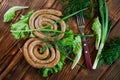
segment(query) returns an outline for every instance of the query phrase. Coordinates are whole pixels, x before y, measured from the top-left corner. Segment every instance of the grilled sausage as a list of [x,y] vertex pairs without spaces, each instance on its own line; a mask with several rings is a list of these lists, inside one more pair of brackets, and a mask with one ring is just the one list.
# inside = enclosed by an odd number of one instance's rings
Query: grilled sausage
[[[34,13],[33,14],[30,18],[29,22],[30,28],[30,29],[34,30],[35,29],[40,28],[46,25],[49,25],[54,22],[58,20],[60,20],[60,18],[58,17],[62,16],[62,13],[60,11],[51,9],[41,9],[43,10],[39,10]],[[54,39],[59,39],[63,38],[64,34],[65,33],[60,33],[57,37],[52,34],[47,35],[49,34],[45,35],[47,34],[45,34],[41,31],[34,31],[34,33],[33,31],[34,35],[41,39],[47,38],[52,41],[56,40]],[[49,29],[57,30],[60,25],[60,27],[62,32],[65,32],[66,28],[66,25],[64,21],[63,20],[59,22],[59,26],[58,24],[55,24],[49,27],[52,27]]]
[[30,39],[24,44],[23,49],[23,53],[26,60],[30,65],[36,68],[49,68],[53,67],[59,62],[60,58],[60,52],[58,50],[56,44],[54,47],[46,48],[46,49],[43,53],[39,53],[39,49],[41,49],[47,46],[47,44],[42,42],[40,39],[36,38],[32,38]]

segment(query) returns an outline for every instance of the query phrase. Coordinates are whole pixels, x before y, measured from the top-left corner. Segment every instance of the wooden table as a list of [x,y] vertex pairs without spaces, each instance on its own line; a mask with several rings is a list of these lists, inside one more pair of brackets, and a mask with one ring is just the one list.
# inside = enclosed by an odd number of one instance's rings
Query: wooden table
[[[38,70],[30,66],[25,60],[23,56],[22,48],[24,43],[26,40],[23,39],[19,40],[15,40],[13,36],[11,35],[10,30],[10,25],[18,21],[21,14],[25,14],[25,13],[34,9],[34,10],[38,10],[44,8],[50,8],[60,10],[62,10],[62,7],[58,0],[0,0],[0,80],[120,80],[120,61],[117,62],[112,65],[113,66],[104,65],[100,67],[95,70],[85,70],[77,66],[72,70],[70,68],[72,63],[71,62],[67,62],[64,66],[63,70],[56,74],[50,75],[49,77],[45,78],[42,77],[40,73],[38,73]],[[109,18],[113,20],[113,26],[112,30],[108,39],[114,38],[116,37],[120,37],[120,0],[107,0],[107,2],[109,6]],[[29,6],[29,9],[21,10],[23,11],[18,11],[16,16],[14,20],[13,20],[9,23],[4,23],[3,20],[3,16],[6,11],[11,7],[18,5]],[[93,63],[96,53],[94,46],[94,42],[95,38],[93,36],[92,38],[88,38],[89,46],[92,59],[92,61]],[[76,33],[78,33],[77,24],[76,26],[75,21],[74,19],[70,21],[70,28]],[[91,33],[90,25],[92,24],[93,19],[89,20],[86,20],[86,27],[87,25],[85,32],[87,33]],[[82,57],[82,58],[80,61],[81,64],[84,64],[84,57]]]

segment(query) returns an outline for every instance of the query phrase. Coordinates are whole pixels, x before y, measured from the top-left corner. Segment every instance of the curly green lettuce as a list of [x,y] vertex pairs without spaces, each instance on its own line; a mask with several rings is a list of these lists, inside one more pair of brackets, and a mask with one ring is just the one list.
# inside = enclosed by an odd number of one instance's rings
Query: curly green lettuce
[[[41,69],[40,73],[42,70],[42,73],[43,77],[47,77],[49,74],[50,73],[56,73],[62,70],[64,63],[65,62],[61,60],[63,59],[61,59],[57,65],[55,67],[51,68],[45,68]],[[66,58],[62,55],[61,54],[61,58],[64,58],[64,59]]]
[[98,49],[100,44],[101,36],[101,24],[98,18],[99,17],[95,18],[93,24],[92,25],[92,29],[94,32],[96,36],[95,46],[98,51]]
[[18,10],[24,9],[29,7],[27,6],[13,6],[15,7],[11,7],[4,15],[4,22],[10,22],[15,16],[15,12]]
[[11,25],[11,29],[12,35],[16,38],[14,39],[19,39],[24,37],[28,34],[30,34],[30,36],[34,36],[32,34],[32,32],[22,32],[18,30],[30,30],[29,27],[29,19],[30,17],[34,12],[35,11],[32,11],[28,12],[25,16],[21,16],[20,20],[17,22]]
[[73,44],[73,53],[75,54],[75,58],[72,65],[71,69],[72,69],[76,66],[80,59],[82,54],[82,44],[81,37],[80,36],[76,36]]
[[74,34],[72,30],[69,30],[67,34],[65,34],[64,38],[62,40],[62,44],[65,46],[69,46],[73,45],[74,38]]

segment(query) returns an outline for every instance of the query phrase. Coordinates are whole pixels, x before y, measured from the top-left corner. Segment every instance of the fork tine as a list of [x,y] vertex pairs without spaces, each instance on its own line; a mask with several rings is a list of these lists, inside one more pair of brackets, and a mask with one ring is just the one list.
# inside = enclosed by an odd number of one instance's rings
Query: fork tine
[[83,25],[85,23],[84,20],[83,14],[81,14],[82,21]]
[[84,25],[84,18],[82,14],[78,14],[77,17],[77,22],[79,26],[82,25]]
[[80,24],[81,26],[81,18],[78,13],[77,18],[78,27]]

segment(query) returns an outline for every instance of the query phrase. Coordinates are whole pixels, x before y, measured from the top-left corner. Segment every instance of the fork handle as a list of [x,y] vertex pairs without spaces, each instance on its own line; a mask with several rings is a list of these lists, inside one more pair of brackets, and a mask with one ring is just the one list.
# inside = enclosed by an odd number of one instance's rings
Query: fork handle
[[85,59],[86,64],[87,68],[91,70],[92,68],[91,60],[90,56],[89,51],[87,40],[84,40],[83,42],[83,46]]

